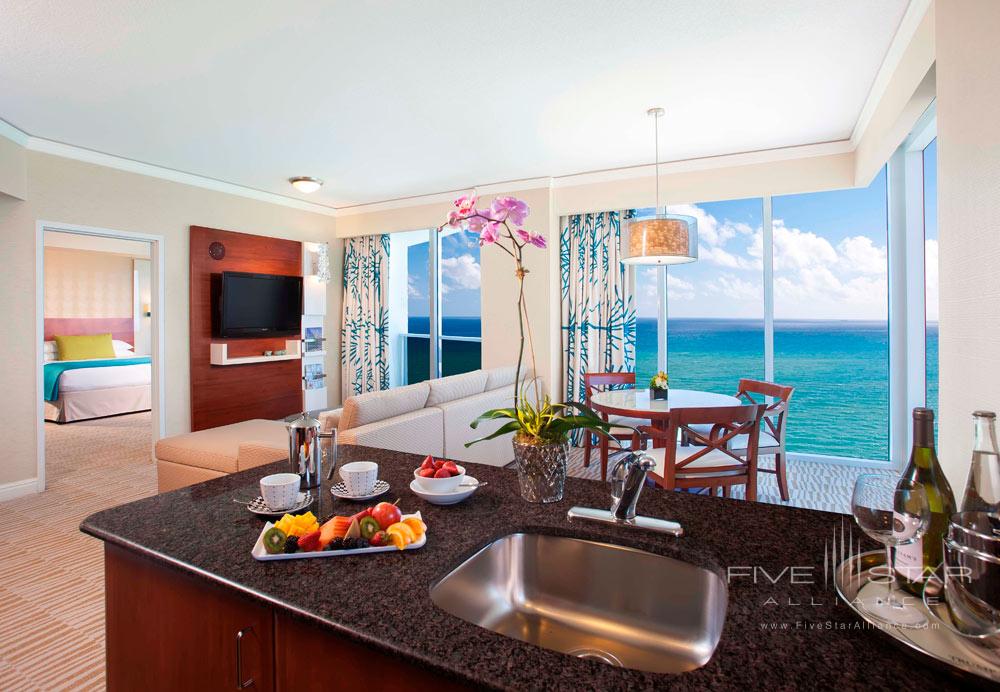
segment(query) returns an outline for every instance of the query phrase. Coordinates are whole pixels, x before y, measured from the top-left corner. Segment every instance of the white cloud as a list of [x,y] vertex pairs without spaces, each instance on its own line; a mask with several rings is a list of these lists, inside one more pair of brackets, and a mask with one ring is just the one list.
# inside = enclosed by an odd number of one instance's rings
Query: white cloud
[[696,219],[699,239],[710,246],[723,246],[731,239],[739,235],[751,235],[754,229],[744,222],[733,222],[727,219],[721,222],[698,205],[683,204],[668,206],[668,212],[678,214],[690,216]]
[[668,273],[667,278],[667,285],[668,295],[673,299],[688,301],[694,300],[696,296],[695,286],[690,282],[686,281]]
[[[734,301],[753,301],[759,305],[764,295],[760,283],[745,280],[732,274],[723,274],[707,284],[705,289],[709,292],[722,295]],[[761,306],[759,313],[763,311]]]
[[414,298],[424,298],[424,295],[416,284],[415,279],[412,275],[408,279],[408,296]]
[[886,247],[877,247],[868,236],[854,236],[843,239],[837,246],[837,252],[846,271],[873,276],[883,276],[887,274],[887,262]]
[[[780,218],[773,221],[773,250],[776,317],[790,319],[854,319],[887,320],[887,249],[885,243],[865,235],[851,235],[835,241],[808,229],[790,227]],[[670,298],[674,304],[682,304],[680,314],[686,316],[759,316],[762,312],[763,231],[746,224],[719,220],[696,205],[670,206],[669,211],[696,217],[699,228],[699,262],[690,269],[680,271],[681,278],[668,273]],[[926,250],[928,281],[927,313],[929,320],[937,320],[937,241],[927,241]],[[640,315],[652,308],[655,314],[655,281],[644,281],[639,301]]]
[[481,285],[481,267],[471,254],[441,259],[442,293],[457,289],[479,289]]

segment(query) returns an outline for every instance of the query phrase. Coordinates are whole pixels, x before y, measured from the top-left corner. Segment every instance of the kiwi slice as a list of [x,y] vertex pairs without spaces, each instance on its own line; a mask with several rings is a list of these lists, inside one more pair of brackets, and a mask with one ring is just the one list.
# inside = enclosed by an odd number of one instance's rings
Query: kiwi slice
[[280,529],[276,527],[272,527],[265,532],[263,539],[263,545],[267,553],[272,554],[283,553],[287,539],[286,534]]
[[367,541],[371,539],[375,534],[381,530],[377,521],[372,516],[365,516],[360,520],[359,525],[360,537],[365,539]]

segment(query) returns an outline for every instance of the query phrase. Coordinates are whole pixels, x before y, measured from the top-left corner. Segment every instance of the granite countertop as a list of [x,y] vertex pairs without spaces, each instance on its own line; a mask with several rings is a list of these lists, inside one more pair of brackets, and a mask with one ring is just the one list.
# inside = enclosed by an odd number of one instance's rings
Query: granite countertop
[[[410,661],[482,687],[506,689],[765,689],[814,688],[863,689],[968,688],[970,680],[956,677],[861,621],[838,597],[824,570],[824,556],[853,526],[849,516],[646,488],[639,501],[638,513],[680,521],[686,536],[679,538],[593,523],[567,522],[566,511],[573,505],[607,508],[611,502],[608,484],[569,478],[563,502],[538,506],[521,500],[514,471],[468,463],[468,473],[490,484],[459,505],[441,508],[420,500],[407,487],[422,456],[361,447],[341,446],[339,462],[361,459],[377,460],[392,490],[381,499],[396,500],[405,513],[420,510],[429,528],[427,545],[419,550],[324,559],[257,562],[249,553],[264,523],[231,499],[256,497],[259,477],[285,468],[283,463],[254,469],[96,513],[85,520],[80,528],[88,534],[170,563],[328,627],[343,635],[395,653]],[[482,629],[438,609],[429,599],[430,586],[492,540],[520,530],[601,540],[678,558],[730,575],[728,611],[722,638],[712,659],[699,670],[676,675],[662,675],[622,669],[550,651]],[[325,486],[311,509],[323,520],[334,513],[351,515],[368,504],[333,499]],[[566,579],[587,579],[587,574],[567,574]]]

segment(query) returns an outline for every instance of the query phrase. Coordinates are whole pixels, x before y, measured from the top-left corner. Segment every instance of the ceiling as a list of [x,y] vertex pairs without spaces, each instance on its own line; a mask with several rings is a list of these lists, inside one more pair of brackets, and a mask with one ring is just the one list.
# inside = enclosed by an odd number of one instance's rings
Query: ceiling
[[[287,3],[264,0],[106,0],[83,3],[0,0],[0,117],[30,135],[269,192],[338,207],[499,182],[649,164],[653,157],[652,127],[644,111],[655,104],[668,109],[661,123],[661,160],[678,160],[848,139],[909,0],[806,2],[798,0],[472,0],[312,2]],[[288,186],[288,176],[311,175],[327,181],[319,192],[304,196]]]

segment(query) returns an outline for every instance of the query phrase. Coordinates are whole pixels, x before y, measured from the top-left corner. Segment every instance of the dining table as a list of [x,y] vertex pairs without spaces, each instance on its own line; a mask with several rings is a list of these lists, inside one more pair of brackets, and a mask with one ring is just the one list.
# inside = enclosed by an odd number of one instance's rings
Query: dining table
[[650,421],[650,426],[663,430],[667,430],[671,410],[681,408],[695,408],[737,406],[743,404],[742,400],[734,396],[699,390],[670,388],[666,399],[654,399],[650,389],[626,388],[628,389],[611,389],[591,394],[590,407],[599,413],[607,415],[613,421],[616,416]]

